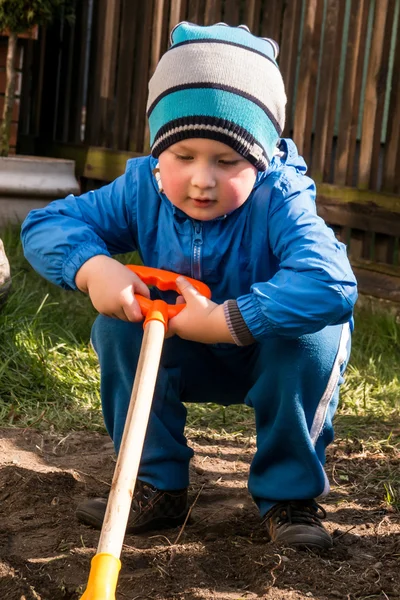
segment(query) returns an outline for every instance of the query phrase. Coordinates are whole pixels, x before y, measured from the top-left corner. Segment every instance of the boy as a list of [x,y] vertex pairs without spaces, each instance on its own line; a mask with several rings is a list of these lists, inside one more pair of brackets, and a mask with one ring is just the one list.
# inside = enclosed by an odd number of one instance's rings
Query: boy
[[[245,26],[230,27],[222,23],[207,28],[183,22],[171,32],[171,47],[161,60],[149,84],[148,110],[152,155],[128,161],[125,175],[99,190],[56,202],[31,213],[23,224],[22,237],[27,258],[41,274],[62,287],[87,292],[100,315],[93,325],[92,342],[100,360],[102,405],[105,424],[118,453],[142,338],[142,317],[134,293],[150,296],[146,285],[110,255],[137,249],[145,265],[170,270],[204,281],[212,289],[212,301],[202,297],[183,277],[179,285],[187,307],[169,323],[169,337],[165,342],[158,379],[127,531],[133,533],[181,524],[186,517],[189,463],[193,454],[184,437],[186,412],[183,402],[213,401],[225,405],[244,402],[254,408],[258,444],[249,475],[249,487],[272,540],[282,544],[328,548],[333,542],[320,520],[326,515],[314,499],[330,489],[324,469],[325,448],[333,439],[332,421],[349,352],[352,313],[357,286],[343,247],[315,212],[315,183],[305,175],[306,166],[291,140],[281,140],[286,100],[283,83],[276,61],[278,48],[273,41],[254,37]],[[101,528],[107,499],[93,498],[78,506],[77,517],[84,523]]]

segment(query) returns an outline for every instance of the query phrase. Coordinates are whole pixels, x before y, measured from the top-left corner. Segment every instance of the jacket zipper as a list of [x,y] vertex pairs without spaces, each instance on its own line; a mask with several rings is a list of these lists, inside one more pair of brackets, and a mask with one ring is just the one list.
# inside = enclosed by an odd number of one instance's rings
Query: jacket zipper
[[193,241],[193,258],[192,273],[192,277],[196,279],[201,280],[202,274],[201,266],[202,250],[203,239],[202,232],[202,224],[198,222],[193,222],[194,232],[195,233]]

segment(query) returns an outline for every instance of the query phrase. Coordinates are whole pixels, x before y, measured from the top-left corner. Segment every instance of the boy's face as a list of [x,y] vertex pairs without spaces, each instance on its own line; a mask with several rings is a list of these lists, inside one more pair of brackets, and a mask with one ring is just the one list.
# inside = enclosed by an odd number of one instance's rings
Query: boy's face
[[159,155],[159,164],[161,180],[164,191],[170,201],[190,217],[197,220],[206,221],[222,216],[238,208],[246,201],[252,190],[257,176],[257,170],[244,158],[228,146],[215,140],[199,138],[192,138],[177,142]]

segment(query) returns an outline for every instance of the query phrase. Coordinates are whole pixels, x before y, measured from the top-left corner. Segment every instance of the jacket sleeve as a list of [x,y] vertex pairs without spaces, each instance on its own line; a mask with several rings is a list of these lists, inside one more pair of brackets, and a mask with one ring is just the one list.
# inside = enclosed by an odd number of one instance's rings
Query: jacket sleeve
[[93,256],[102,254],[109,256],[137,249],[134,238],[136,206],[136,181],[128,162],[127,172],[110,184],[79,196],[69,195],[65,199],[52,202],[44,208],[31,211],[22,225],[21,236],[25,256],[37,272],[50,281],[66,289],[76,289],[75,276],[82,265]]
[[295,174],[283,174],[275,184],[271,195],[268,224],[270,247],[279,262],[279,270],[269,281],[256,283],[251,287],[251,293],[237,298],[238,307],[253,337],[259,340],[273,336],[283,336],[293,338],[319,331],[326,326],[348,322],[352,317],[353,308],[357,297],[357,288],[356,281],[348,260],[345,246],[336,239],[333,232],[316,213],[315,197],[316,193],[314,182],[308,177],[294,170]]

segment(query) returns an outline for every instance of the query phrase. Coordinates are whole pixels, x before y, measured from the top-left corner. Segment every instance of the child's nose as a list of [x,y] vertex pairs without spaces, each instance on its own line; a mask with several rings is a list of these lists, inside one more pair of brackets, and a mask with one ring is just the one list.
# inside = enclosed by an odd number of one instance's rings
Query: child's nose
[[192,177],[192,185],[200,189],[207,189],[212,188],[216,185],[214,173],[212,168],[206,166],[202,167],[198,166],[194,171]]

